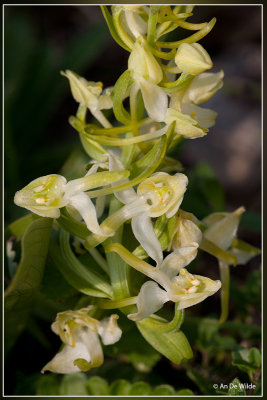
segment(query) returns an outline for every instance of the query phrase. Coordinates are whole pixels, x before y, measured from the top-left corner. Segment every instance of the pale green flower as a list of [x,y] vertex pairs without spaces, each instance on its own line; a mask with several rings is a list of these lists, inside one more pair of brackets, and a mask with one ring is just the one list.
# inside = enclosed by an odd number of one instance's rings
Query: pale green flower
[[176,64],[181,71],[193,75],[197,75],[203,72],[208,69],[212,68],[213,65],[210,57],[206,50],[198,43],[189,44],[187,43],[183,43],[178,47],[175,59]]
[[56,373],[66,374],[89,370],[89,369],[100,366],[104,360],[102,348],[99,339],[99,335],[102,339],[104,345],[109,345],[115,343],[120,339],[122,332],[117,323],[118,315],[112,314],[109,318],[99,321],[89,316],[88,313],[92,308],[90,305],[89,307],[74,311],[67,311],[58,313],[55,321],[51,327],[54,333],[59,335],[64,345],[62,349],[55,355],[53,359],[44,366],[41,372],[50,371]]
[[175,128],[174,128],[176,133],[187,138],[192,139],[204,136],[207,134],[208,129],[200,126],[197,119],[197,115],[193,113],[193,117],[189,115],[185,114],[178,110],[173,108],[168,108],[167,113],[165,119],[165,124],[169,125],[175,121]]
[[126,177],[130,174],[126,171],[102,172],[97,172],[98,164],[91,168],[83,178],[73,180],[67,183],[66,179],[62,176],[54,174],[41,177],[34,180],[15,194],[14,201],[16,205],[23,207],[38,215],[43,217],[60,218],[60,208],[67,206],[71,206],[77,210],[85,222],[89,230],[97,234],[101,234],[105,236],[111,235],[103,231],[99,226],[95,207],[92,201],[85,192],[93,188],[100,186],[107,185]]

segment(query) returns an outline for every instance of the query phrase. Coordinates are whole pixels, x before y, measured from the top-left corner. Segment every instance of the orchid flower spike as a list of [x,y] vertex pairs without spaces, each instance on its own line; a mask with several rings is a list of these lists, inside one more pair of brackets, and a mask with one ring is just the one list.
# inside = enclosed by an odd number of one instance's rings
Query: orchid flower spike
[[115,343],[120,339],[122,332],[117,323],[118,315],[112,314],[109,318],[99,321],[89,316],[88,312],[94,307],[90,306],[79,310],[71,311],[65,311],[57,314],[57,316],[51,327],[54,333],[58,334],[64,346],[53,358],[53,359],[44,366],[41,372],[50,371],[56,373],[67,374],[82,371],[87,371],[92,368],[100,366],[104,360],[102,348],[100,343],[99,336],[102,338],[104,345],[109,345]]
[[144,283],[141,288],[137,298],[137,313],[128,315],[128,318],[137,321],[147,317],[161,309],[164,303],[168,301],[178,302],[178,309],[183,309],[196,304],[206,299],[207,297],[212,295],[220,289],[221,285],[221,281],[214,281],[206,277],[190,274],[185,268],[192,260],[196,254],[195,249],[196,245],[182,248],[169,254],[160,265],[154,267],[130,253],[126,248],[119,244],[112,244],[107,247],[106,251],[113,251],[120,255],[122,259],[135,269],[152,279]]
[[67,182],[65,177],[54,174],[41,177],[34,180],[15,194],[14,201],[16,205],[23,207],[38,215],[43,217],[60,218],[60,207],[70,206],[76,209],[84,220],[89,230],[94,233],[109,236],[107,233],[100,228],[97,219],[96,209],[92,201],[85,192],[96,187],[110,184],[125,178],[129,175],[128,171],[108,171],[93,173],[92,172],[97,170],[95,164],[84,177]]
[[155,121],[159,122],[164,121],[168,104],[168,98],[166,93],[157,85],[163,78],[163,72],[158,62],[149,49],[147,44],[144,39],[140,36],[133,46],[133,49],[128,60],[128,67],[131,72],[134,83],[139,90],[140,88],[143,98],[145,107],[150,118]]
[[111,97],[111,93],[112,89],[110,88],[103,91],[103,84],[100,82],[94,82],[88,81],[82,77],[75,73],[70,70],[66,70],[65,72],[61,71],[61,74],[66,77],[69,81],[72,94],[74,99],[80,104],[88,108],[91,112],[94,117],[106,128],[112,127],[100,110],[109,109],[113,107],[113,103]]

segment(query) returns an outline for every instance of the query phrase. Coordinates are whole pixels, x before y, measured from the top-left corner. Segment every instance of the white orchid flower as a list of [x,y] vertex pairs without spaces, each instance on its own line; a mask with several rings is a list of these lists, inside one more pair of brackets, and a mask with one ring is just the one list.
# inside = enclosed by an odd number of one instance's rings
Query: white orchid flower
[[202,301],[219,290],[221,286],[221,282],[212,280],[206,277],[190,274],[185,268],[196,256],[197,243],[192,243],[192,245],[187,247],[179,248],[168,255],[160,265],[154,267],[133,255],[120,244],[113,244],[107,247],[107,251],[113,251],[119,254],[124,261],[140,272],[154,280],[143,283],[137,298],[137,313],[127,315],[130,320],[138,321],[147,317],[156,312],[168,301],[178,302],[178,309],[183,309],[196,304]]
[[[137,192],[132,188],[120,192],[114,193],[118,200],[126,205],[116,213],[116,219],[131,219],[131,224],[134,235],[149,256],[159,264],[163,261],[163,256],[161,246],[154,231],[151,219],[165,214],[167,218],[171,218],[178,210],[182,201],[187,186],[188,180],[184,174],[178,173],[172,176],[164,172],[157,172],[139,184]],[[123,169],[123,167],[119,159],[115,155],[110,155],[110,171]]]
[[96,210],[92,201],[85,192],[96,187],[110,184],[128,176],[128,171],[101,172],[95,173],[99,165],[94,165],[83,178],[76,179],[68,182],[63,176],[54,174],[41,177],[34,180],[15,194],[14,201],[16,205],[23,207],[42,217],[60,218],[60,208],[67,206],[71,206],[78,211],[86,224],[89,230],[96,234],[107,236],[111,235],[101,229],[98,222]]
[[197,75],[203,72],[208,69],[212,68],[213,64],[209,55],[202,45],[198,43],[189,44],[187,43],[182,43],[178,48],[175,58],[175,62],[178,68],[183,72],[193,75]]
[[113,103],[111,98],[111,94],[112,88],[108,88],[103,91],[103,84],[100,82],[94,82],[88,81],[70,70],[66,70],[64,73],[62,70],[61,74],[66,77],[69,81],[72,94],[74,99],[80,104],[88,108],[91,112],[94,117],[106,128],[110,128],[112,126],[109,122],[105,117],[101,111],[101,110],[105,109],[109,109],[113,107]]
[[140,36],[144,36],[147,32],[147,23],[141,16],[142,13],[146,13],[147,11],[144,6],[136,5],[121,5],[117,7],[124,9],[123,10],[122,19],[122,23],[123,27],[128,34],[133,38],[135,39],[139,37]]
[[99,321],[89,316],[88,313],[92,308],[90,305],[89,307],[74,311],[67,311],[58,313],[55,321],[51,327],[54,333],[60,336],[64,346],[54,357],[53,359],[44,366],[41,372],[50,371],[56,373],[68,374],[81,371],[86,371],[92,368],[100,366],[104,359],[102,349],[99,338],[100,335],[105,346],[116,342],[120,339],[122,332],[117,323],[118,315],[112,314],[109,318]]
[[171,103],[173,99],[175,102],[179,101],[182,103],[201,104],[207,101],[223,86],[223,81],[224,73],[221,69],[221,71],[217,73],[213,73],[209,72],[199,74],[199,75],[195,76],[191,83],[185,91],[183,90],[178,91],[172,94]]
[[163,73],[159,64],[149,49],[145,41],[140,37],[134,44],[133,48],[128,61],[128,67],[131,72],[133,78],[136,86],[140,89],[143,97],[145,107],[150,118],[155,121],[159,122],[164,121],[168,104],[168,98],[166,93],[157,85],[163,78]]
[[191,246],[195,244],[198,247],[201,242],[202,238],[202,232],[194,222],[184,215],[185,213],[180,210],[178,216],[174,233],[171,244],[171,248],[174,250],[185,247]]

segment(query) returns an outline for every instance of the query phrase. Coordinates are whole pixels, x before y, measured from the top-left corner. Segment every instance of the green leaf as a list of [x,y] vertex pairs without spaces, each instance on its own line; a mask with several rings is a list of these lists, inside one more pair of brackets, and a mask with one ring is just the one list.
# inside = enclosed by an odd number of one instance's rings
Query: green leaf
[[11,236],[13,235],[19,238],[21,237],[29,225],[34,221],[40,217],[32,213],[31,213],[15,221],[8,226],[5,231],[5,238],[6,240]]
[[188,341],[186,337],[182,331],[170,332],[164,332],[159,328],[157,326],[154,322],[152,316],[136,323],[139,330],[143,336],[151,345],[153,347],[171,361],[177,364],[180,364],[193,357],[192,350]]
[[246,395],[246,391],[245,390],[242,386],[242,383],[238,380],[240,379],[236,378],[229,384],[229,389],[227,393],[227,395],[232,396],[244,396]]
[[87,388],[90,395],[108,395],[109,393],[109,387],[107,382],[103,378],[96,376],[94,376],[87,381]]
[[151,391],[151,388],[149,384],[145,382],[137,382],[133,384],[129,392],[129,396],[135,396],[133,395],[139,396],[146,395],[150,395]]
[[182,389],[178,391],[177,391],[176,395],[179,396],[191,396],[195,394],[189,389]]
[[56,396],[60,394],[59,391],[59,382],[57,376],[53,374],[48,374],[50,375],[43,375],[40,379],[38,383],[37,391],[36,395],[43,396],[47,396],[52,395]]
[[68,396],[71,395],[83,396],[86,395],[88,396],[87,383],[87,377],[85,374],[81,373],[74,373],[76,374],[72,374],[64,375],[64,376],[61,382],[59,393],[61,396],[64,395]]
[[124,396],[129,395],[130,390],[132,385],[127,381],[123,379],[119,380],[117,380],[113,382],[110,386],[109,391],[109,395],[119,395]]
[[86,239],[87,236],[91,233],[87,228],[85,224],[76,220],[72,217],[70,215],[64,206],[60,211],[60,216],[57,220],[57,223],[66,231],[73,235],[73,236],[77,236],[82,239]]
[[129,114],[125,109],[123,106],[123,101],[128,88],[130,86],[131,82],[131,72],[127,69],[119,78],[115,84],[112,92],[113,104],[113,108],[116,119],[120,122],[125,125],[129,125],[131,123],[131,119]]
[[69,239],[69,235],[66,231],[61,231],[60,238],[60,246],[57,245],[54,240],[51,240],[49,250],[49,254],[57,267],[69,284],[81,292],[88,295],[98,297],[112,297],[112,290],[106,278],[85,266],[77,259],[70,248]]
[[172,386],[168,385],[160,385],[156,387],[152,393],[152,395],[157,396],[163,396],[174,395],[175,393],[175,391]]
[[232,352],[232,364],[236,366],[242,371],[246,372],[249,376],[251,380],[252,379],[254,373],[259,371],[261,367],[261,352],[256,348],[251,348],[249,349],[240,347]]
[[22,239],[22,257],[14,278],[12,282],[5,292],[5,338],[6,352],[12,347],[18,337],[25,327],[32,308],[42,280],[48,248],[53,219],[47,218],[38,218],[27,227]]

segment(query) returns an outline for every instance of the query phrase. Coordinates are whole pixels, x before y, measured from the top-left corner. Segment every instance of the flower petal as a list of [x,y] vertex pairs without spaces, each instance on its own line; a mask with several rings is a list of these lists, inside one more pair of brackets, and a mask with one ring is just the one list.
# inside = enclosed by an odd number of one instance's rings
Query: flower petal
[[52,372],[66,374],[78,372],[81,370],[73,363],[77,359],[82,359],[90,363],[91,367],[97,367],[103,363],[103,352],[99,340],[97,333],[92,332],[90,329],[82,328],[76,328],[75,341],[75,346],[73,347],[67,344],[55,355],[53,359],[44,366],[41,372],[43,373],[47,370]]
[[98,332],[102,339],[104,344],[107,345],[113,344],[120,340],[122,333],[122,331],[117,324],[118,315],[114,314],[113,314],[108,318],[106,318],[100,322],[100,324],[98,328]]
[[128,318],[135,321],[138,321],[149,316],[159,310],[163,305],[163,304],[169,300],[167,292],[159,287],[158,284],[152,281],[147,281],[149,282],[144,283],[141,288],[138,296],[137,303],[138,312],[134,314],[128,314]]
[[187,103],[182,103],[181,109],[182,113],[189,115],[197,121],[199,126],[207,129],[215,125],[215,121],[218,114],[214,111],[210,109],[208,109],[202,108],[193,104]]
[[85,222],[89,230],[96,234],[104,236],[111,236],[114,234],[112,233],[109,234],[100,228],[97,218],[96,210],[94,205],[92,201],[85,193],[81,192],[70,197],[69,204],[78,210]]
[[183,102],[188,103],[200,104],[210,99],[223,85],[222,78],[223,80],[224,74],[222,70],[217,73],[203,73],[195,77],[183,96]]
[[164,121],[166,114],[168,106],[168,97],[166,93],[159,87],[156,84],[152,83],[140,76],[138,78],[138,84],[141,90],[146,110],[150,118],[155,121],[160,122]]
[[244,207],[240,207],[235,211],[231,213],[226,213],[226,216],[222,218],[216,222],[210,225],[204,233],[205,238],[216,244],[217,246],[226,251],[230,246],[233,240],[236,236],[237,230],[241,216],[245,211]]
[[153,225],[150,218],[145,212],[141,214],[133,217],[131,222],[134,235],[141,245],[152,259],[156,261],[157,264],[161,264],[163,259],[163,255],[161,246],[159,241],[157,238],[153,228]]
[[198,248],[198,244],[196,243],[192,243],[191,246],[181,248],[177,249],[170,254],[164,259],[163,263],[159,266],[159,270],[163,272],[171,279],[175,277],[181,269],[187,266],[196,257]]

